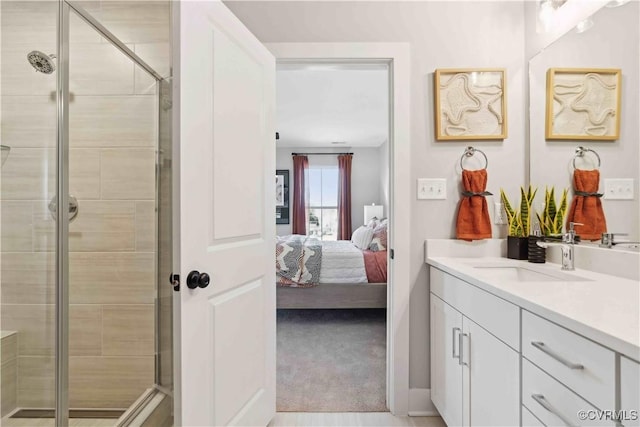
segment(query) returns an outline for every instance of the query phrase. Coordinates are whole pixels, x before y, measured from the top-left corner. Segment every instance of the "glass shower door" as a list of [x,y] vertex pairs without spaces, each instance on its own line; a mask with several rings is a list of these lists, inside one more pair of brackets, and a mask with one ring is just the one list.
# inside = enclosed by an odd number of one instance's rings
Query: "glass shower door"
[[0,372],[2,387],[0,397],[2,425],[11,425],[10,417],[31,417],[54,416],[55,398],[55,276],[56,270],[55,222],[47,207],[56,194],[56,73],[36,72],[27,57],[37,58],[41,55],[55,63],[49,56],[56,53],[57,16],[58,10],[57,2],[45,1],[1,1],[0,5],[1,21],[1,82],[0,87],[1,107],[0,234],[0,334],[1,359]]

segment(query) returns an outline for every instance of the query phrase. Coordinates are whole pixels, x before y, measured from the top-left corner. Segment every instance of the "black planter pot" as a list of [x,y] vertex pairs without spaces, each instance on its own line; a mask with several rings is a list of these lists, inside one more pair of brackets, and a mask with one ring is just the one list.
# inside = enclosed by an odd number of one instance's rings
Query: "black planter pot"
[[537,242],[545,239],[541,236],[529,236],[528,241],[528,261],[532,263],[546,263],[546,249],[541,247],[537,245]]
[[528,260],[528,244],[529,240],[528,237],[523,237],[507,236],[507,258],[521,260]]

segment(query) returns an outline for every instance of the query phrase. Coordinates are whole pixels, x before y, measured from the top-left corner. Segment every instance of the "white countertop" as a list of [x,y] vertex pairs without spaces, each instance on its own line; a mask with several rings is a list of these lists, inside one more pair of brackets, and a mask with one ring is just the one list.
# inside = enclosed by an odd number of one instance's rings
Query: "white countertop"
[[[570,272],[561,271],[560,265],[550,263],[538,264],[498,257],[485,257],[463,258],[443,256],[426,256],[427,263],[523,308],[550,320],[635,360],[640,362],[640,282],[638,281],[580,269]],[[567,274],[585,279],[576,281],[521,281],[497,278],[491,271],[475,268],[473,266],[518,266],[554,275]]]

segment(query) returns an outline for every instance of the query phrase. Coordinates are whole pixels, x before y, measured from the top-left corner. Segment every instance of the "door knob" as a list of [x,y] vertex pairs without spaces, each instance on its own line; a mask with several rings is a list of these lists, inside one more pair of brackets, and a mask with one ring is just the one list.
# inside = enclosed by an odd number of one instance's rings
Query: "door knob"
[[200,287],[200,288],[204,288],[208,286],[210,282],[210,276],[206,273],[201,273],[195,270],[193,270],[188,274],[187,279],[187,284],[188,288],[193,289]]

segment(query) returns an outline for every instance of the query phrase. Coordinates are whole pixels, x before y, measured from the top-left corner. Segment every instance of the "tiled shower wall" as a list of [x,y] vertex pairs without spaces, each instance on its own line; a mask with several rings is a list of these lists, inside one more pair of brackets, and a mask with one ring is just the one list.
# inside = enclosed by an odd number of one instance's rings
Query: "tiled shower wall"
[[[155,81],[72,13],[70,60],[70,193],[79,200],[79,215],[70,225],[70,408],[126,408],[154,381],[154,305],[156,294],[156,255],[155,210],[157,123],[158,112]],[[34,72],[25,57],[32,49],[55,54],[56,2],[2,2],[2,144],[12,147],[1,173],[1,329],[17,331],[17,406],[25,408],[54,407],[54,302],[55,224],[46,206],[55,193],[56,74],[46,75]],[[85,6],[132,49],[150,63],[160,64],[160,72],[167,72],[169,14],[168,2],[130,2],[119,8],[119,2],[86,2]]]

